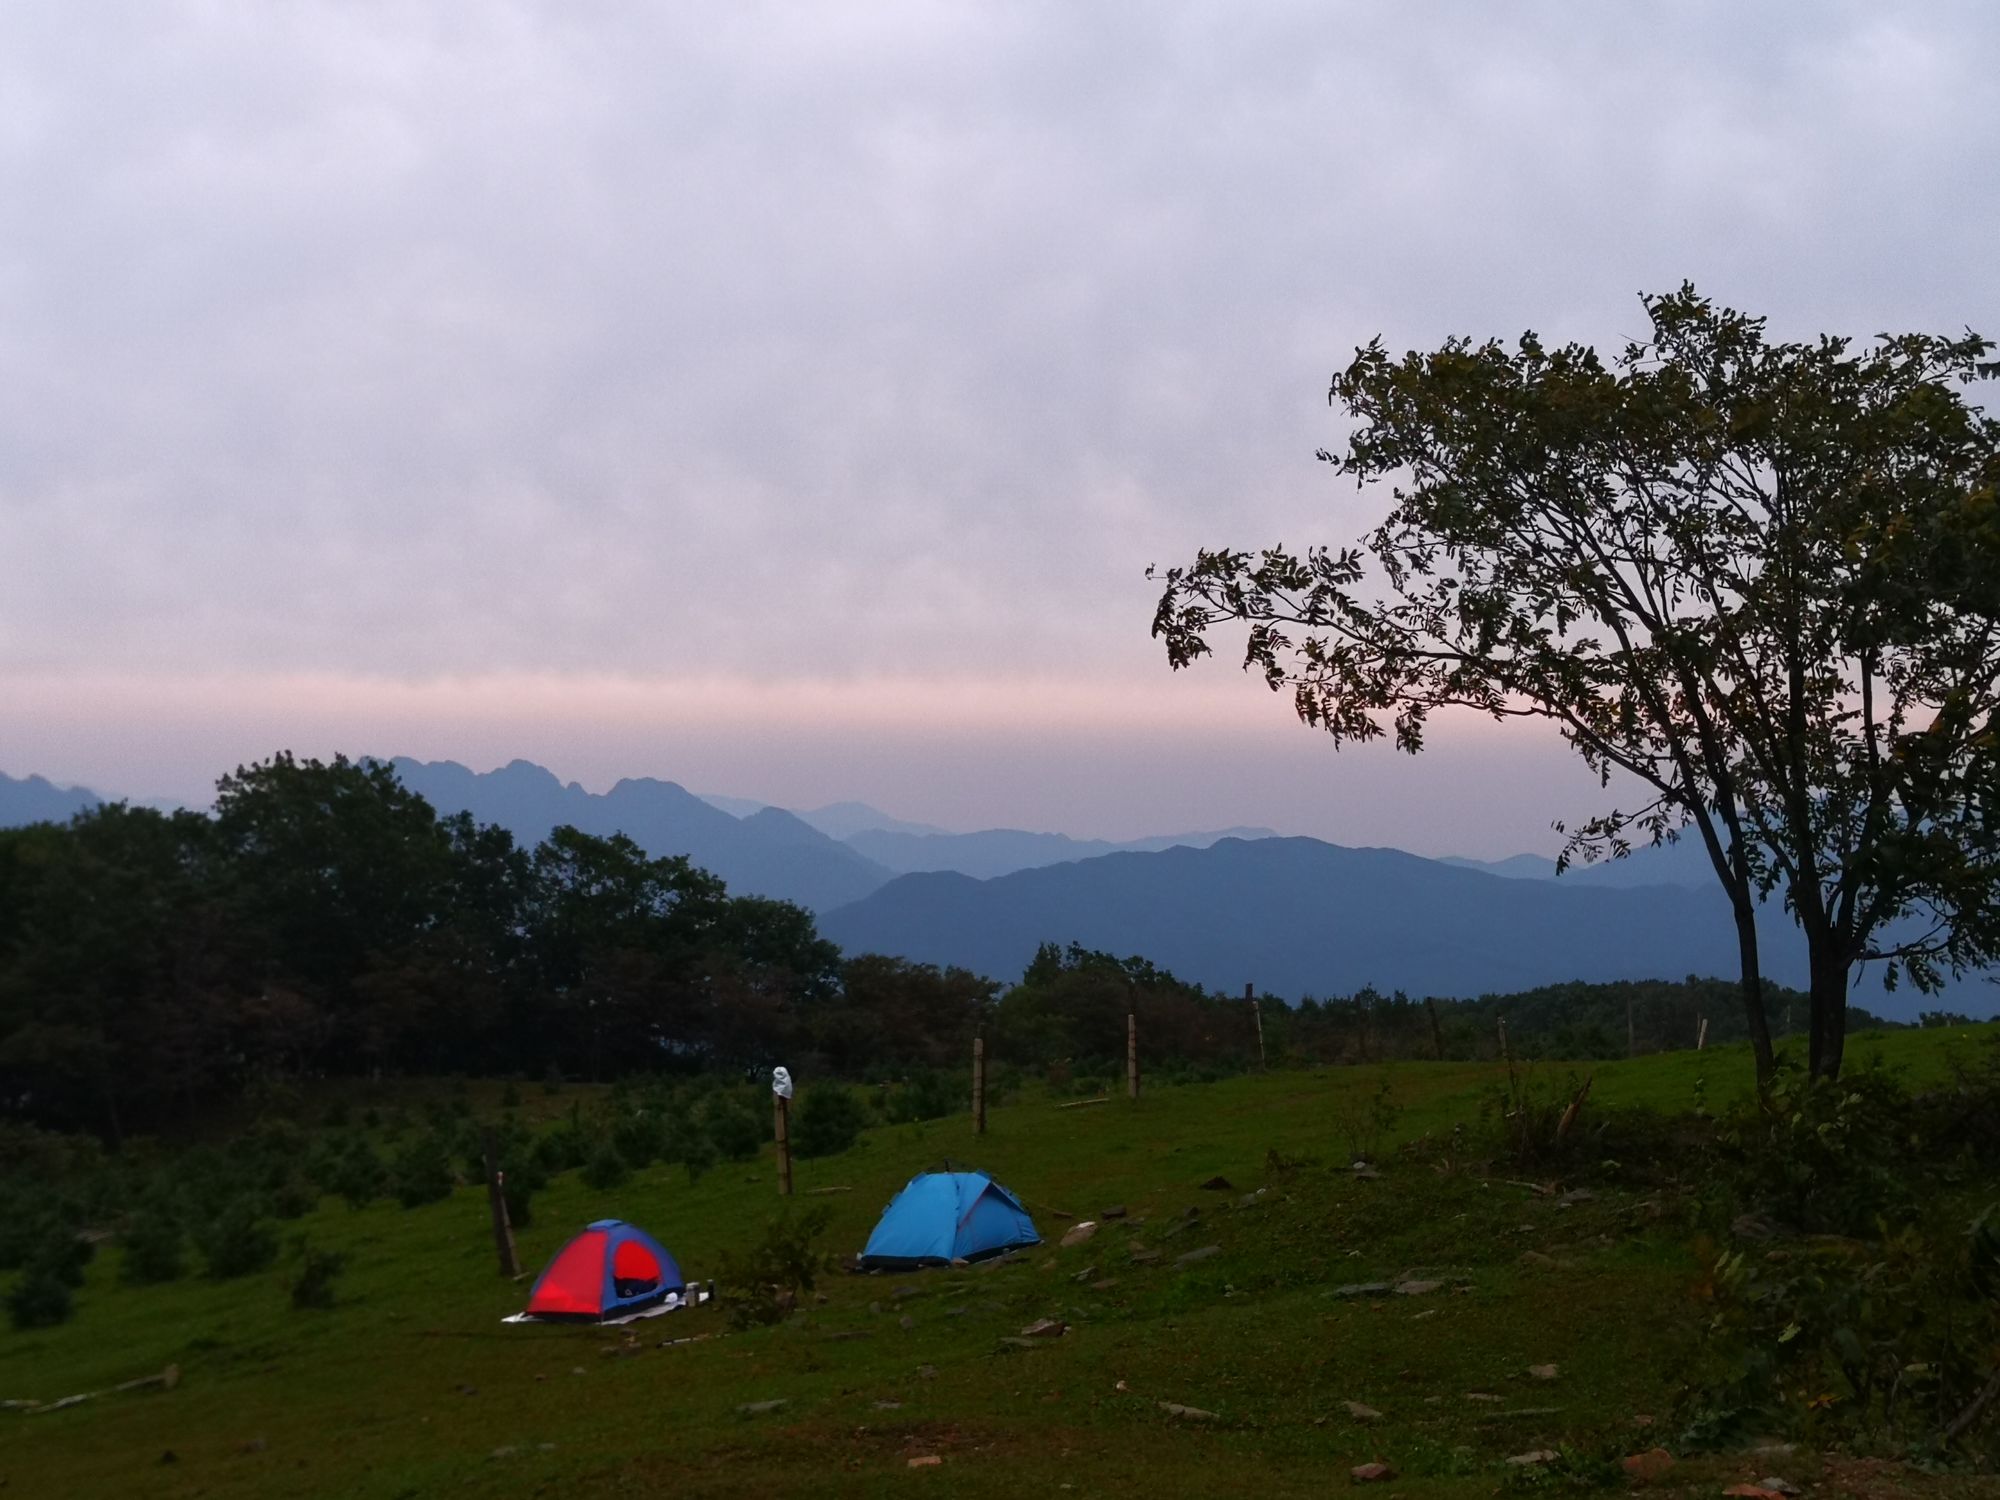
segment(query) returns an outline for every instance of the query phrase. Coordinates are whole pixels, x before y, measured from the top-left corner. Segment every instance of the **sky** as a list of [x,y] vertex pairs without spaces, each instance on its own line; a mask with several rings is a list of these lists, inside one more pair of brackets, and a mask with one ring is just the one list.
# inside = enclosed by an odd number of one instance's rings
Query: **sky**
[[1572,5],[1463,3],[664,5],[599,0],[45,3],[0,10],[0,770],[138,796],[200,798],[219,772],[279,749],[453,758],[483,769],[523,755],[596,789],[632,775],[802,807],[851,797],[946,827],[1020,826],[1112,837],[1245,824],[1441,855],[1554,851],[1552,820],[1599,811],[1604,797],[1561,745],[1533,728],[1451,720],[1416,760],[1376,746],[1333,752],[1231,657],[1176,675],[1150,637],[1150,565],[1188,561],[1199,547],[1352,541],[1386,506],[1313,459],[1342,435],[1325,388],[1358,343],[1427,348],[1455,333],[1621,342],[1644,329],[1637,293],[1693,282],[1785,334],[1999,328],[1991,266],[2000,235],[2000,12],[1983,3]]

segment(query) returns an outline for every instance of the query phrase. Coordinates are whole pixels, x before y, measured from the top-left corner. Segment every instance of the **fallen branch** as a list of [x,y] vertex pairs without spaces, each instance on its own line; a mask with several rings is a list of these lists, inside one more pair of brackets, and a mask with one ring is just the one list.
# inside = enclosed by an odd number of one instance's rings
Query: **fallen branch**
[[1101,1104],[1109,1102],[1109,1096],[1098,1096],[1100,1097],[1069,1102],[1058,1105],[1057,1108],[1065,1110]]
[[1985,1385],[1943,1431],[1943,1440],[1948,1443],[1953,1441],[1976,1421],[1985,1409],[2000,1393],[2000,1369],[1996,1369]]

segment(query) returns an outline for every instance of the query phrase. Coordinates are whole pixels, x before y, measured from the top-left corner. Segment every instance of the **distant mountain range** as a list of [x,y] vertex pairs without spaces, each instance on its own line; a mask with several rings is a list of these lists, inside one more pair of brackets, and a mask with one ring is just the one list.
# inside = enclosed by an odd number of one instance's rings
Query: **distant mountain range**
[[859,899],[883,884],[894,873],[789,813],[769,806],[738,819],[672,782],[648,778],[621,780],[607,793],[595,794],[523,759],[482,775],[454,762],[422,762],[399,757],[391,762],[402,782],[444,813],[468,811],[478,820],[506,827],[523,843],[538,843],[555,827],[567,824],[594,835],[625,834],[653,855],[682,854],[725,880],[731,892],[791,900],[819,912]]
[[[1669,885],[1643,890],[1500,877],[1389,849],[1353,849],[1304,838],[1224,839],[1210,847],[1116,854],[978,881],[958,874],[908,874],[822,919],[822,931],[849,951],[879,951],[925,962],[962,965],[1003,980],[1018,977],[1040,943],[1051,940],[1148,958],[1188,980],[1234,991],[1247,982],[1288,996],[1349,994],[1365,985],[1419,995],[1464,996],[1524,989],[1560,981],[1731,975],[1737,958],[1727,907],[1719,895]],[[1773,978],[1801,980],[1778,966]]]
[[19,780],[0,772],[0,827],[16,827],[38,822],[65,822],[78,812],[97,805],[103,800],[93,791],[80,787],[59,787],[39,775],[31,775]]

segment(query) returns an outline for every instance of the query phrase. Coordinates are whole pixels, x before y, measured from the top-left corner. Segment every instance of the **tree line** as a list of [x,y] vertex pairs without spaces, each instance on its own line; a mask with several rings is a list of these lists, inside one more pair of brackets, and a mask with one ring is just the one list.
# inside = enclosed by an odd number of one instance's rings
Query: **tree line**
[[1014,985],[879,954],[842,955],[798,905],[738,895],[681,856],[651,857],[630,840],[558,828],[532,849],[467,815],[440,816],[381,763],[278,756],[223,777],[211,815],[109,804],[62,823],[0,831],[0,1115],[117,1140],[235,1098],[261,1080],[405,1074],[613,1080],[643,1075],[747,1075],[782,1060],[807,1075],[863,1082],[963,1070],[974,1033],[984,1033],[996,1064],[1059,1082],[1121,1071],[1128,1010],[1142,1016],[1147,1067],[1174,1075],[1273,1065],[1492,1054],[1502,1012],[1521,1041],[1581,1057],[1693,1044],[1696,1014],[1711,1016],[1717,1041],[1743,1034],[1741,1014],[1718,984],[1643,987],[1634,1011],[1616,986],[1582,986],[1481,1002],[1419,1002],[1400,995],[1261,1004],[1263,1052],[1249,1003],[1184,982],[1144,960],[1046,944]]

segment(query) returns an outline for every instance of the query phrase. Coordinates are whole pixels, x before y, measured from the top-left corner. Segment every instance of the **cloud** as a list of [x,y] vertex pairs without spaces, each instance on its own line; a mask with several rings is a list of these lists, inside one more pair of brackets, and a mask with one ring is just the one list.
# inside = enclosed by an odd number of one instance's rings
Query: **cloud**
[[1322,397],[1330,370],[1365,338],[1419,346],[1460,330],[1613,340],[1636,331],[1636,293],[1688,277],[1795,332],[1959,325],[1988,315],[1999,169],[1988,90],[2000,21],[1976,5],[1632,8],[1559,5],[733,5],[719,10],[551,0],[263,6],[134,2],[123,6],[11,8],[0,23],[0,350],[0,517],[13,561],[0,592],[0,692],[9,673],[342,674],[418,683],[455,674],[626,674],[667,681],[1066,678],[1174,687],[1144,637],[1152,596],[1142,570],[1214,542],[1341,540],[1370,512],[1311,460],[1337,432]]

